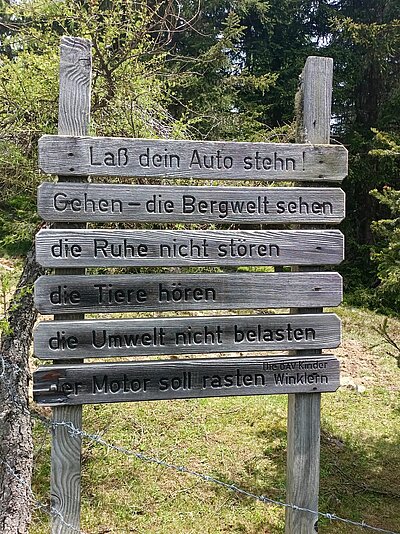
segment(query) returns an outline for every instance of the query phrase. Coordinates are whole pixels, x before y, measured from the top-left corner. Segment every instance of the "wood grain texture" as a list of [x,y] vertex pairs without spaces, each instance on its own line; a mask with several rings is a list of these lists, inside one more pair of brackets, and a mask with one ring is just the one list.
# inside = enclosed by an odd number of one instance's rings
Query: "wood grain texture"
[[[317,511],[318,507],[320,455],[320,416],[321,396],[318,392],[313,394],[301,393],[289,395],[287,432],[288,430],[288,454],[289,458],[287,464],[287,503]],[[312,513],[295,510],[287,509],[286,514],[285,532],[292,534],[310,534],[318,531],[315,528],[318,516]],[[293,357],[297,358],[302,356],[299,354]]]
[[[51,470],[51,503],[53,508],[61,513],[63,520],[57,515],[53,516],[51,534],[69,534],[72,530],[64,524],[74,525],[75,530],[80,523],[81,493],[80,494],[81,481],[81,436],[72,436],[65,426],[55,426],[52,431]],[[76,405],[74,406],[60,406],[54,407],[52,419],[53,424],[68,422],[78,429],[82,429],[82,406]]]
[[34,294],[36,308],[43,314],[51,314],[78,311],[92,313],[147,311],[240,309],[277,308],[305,305],[316,306],[338,306],[342,300],[342,279],[338,273],[328,272],[324,273],[275,273],[185,274],[163,274],[72,276],[42,276],[36,281]]
[[[87,135],[89,130],[91,82],[91,43],[85,39],[69,37],[61,38],[60,59],[58,135]],[[80,507],[81,497],[80,493],[81,467],[81,438],[77,436],[71,436],[65,427],[54,427],[52,437],[51,466],[51,479],[50,488],[52,505],[61,515],[54,515],[52,519],[52,534],[69,534],[72,528],[78,531],[80,527]],[[64,406],[54,408],[52,414],[54,423],[65,421],[69,421],[77,428],[82,428],[82,406]],[[80,320],[85,317],[82,313],[54,316],[54,320]],[[58,180],[62,182],[79,182],[87,180],[86,176],[59,176]],[[61,275],[84,274],[84,269],[60,269],[55,272]],[[74,227],[84,228],[85,224],[68,223],[70,224],[58,223],[56,227]]]
[[136,266],[163,266],[274,265],[307,265],[338,264],[343,260],[344,248],[343,236],[339,230],[256,230],[249,231],[152,230],[41,230],[36,236],[36,251],[37,261],[45,267]]
[[[90,117],[91,75],[92,67],[91,44],[88,40],[74,37],[62,37],[60,54],[59,103],[58,126],[58,135],[77,136],[88,134]],[[65,175],[58,170],[54,174]],[[82,172],[75,174],[84,175],[88,173]]]
[[[318,511],[319,480],[320,472],[320,409],[321,399],[319,393],[310,395],[300,393],[293,395],[289,395],[288,414],[287,486],[286,502],[308,509]],[[316,143],[330,143],[330,127],[332,92],[333,62],[331,58],[315,57],[308,57],[301,78],[300,92],[301,108],[301,120],[297,141]],[[285,523],[285,534],[310,534],[318,531],[318,518],[317,514],[286,508]],[[292,313],[314,313],[323,312],[322,308],[292,308]],[[296,267],[295,270],[306,270],[308,267]],[[296,356],[301,356],[301,351],[296,351]],[[313,354],[319,354],[320,350],[315,350]]]
[[163,140],[147,139],[55,136],[45,135],[39,141],[39,166],[42,171],[49,174],[79,175],[155,177],[253,180],[340,181],[347,175],[347,150],[341,146],[298,144],[250,143],[234,142]]
[[138,186],[115,184],[57,184],[48,182],[40,185],[38,189],[38,213],[45,221],[78,221],[105,222],[109,221],[211,223],[217,224],[230,223],[254,223],[271,224],[300,222],[305,224],[326,223],[336,224],[343,220],[345,211],[344,192],[338,188],[282,188],[240,187]]
[[293,392],[333,392],[339,387],[339,362],[333,355],[325,355],[296,358],[285,356],[242,358],[203,359],[180,361],[164,361],[97,364],[70,365],[66,366],[58,365],[40,367],[34,374],[34,398],[38,404],[46,406],[122,402],[211,397],[281,394]]
[[310,143],[330,143],[331,110],[332,98],[333,66],[333,62],[332,58],[324,58],[312,56],[307,59],[302,77],[303,105],[303,123],[305,142]]
[[144,356],[167,354],[192,354],[230,352],[253,352],[258,351],[321,348],[333,348],[339,345],[341,338],[340,319],[334,314],[308,315],[274,315],[221,316],[136,319],[117,319],[56,322],[47,321],[39,323],[34,332],[34,353],[39,359],[94,358]]

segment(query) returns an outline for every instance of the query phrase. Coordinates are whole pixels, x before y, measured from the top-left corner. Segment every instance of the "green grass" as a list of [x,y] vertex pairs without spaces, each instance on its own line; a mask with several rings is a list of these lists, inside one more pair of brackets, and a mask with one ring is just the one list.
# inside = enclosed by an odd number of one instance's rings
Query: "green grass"
[[[343,346],[338,353],[344,363],[345,374],[350,374],[356,383],[366,385],[364,394],[344,387],[334,394],[323,394],[322,417],[320,510],[387,529],[400,530],[400,399],[398,387],[400,372],[394,359],[389,356],[374,329],[384,318],[371,312],[343,307],[338,310],[344,324]],[[99,433],[108,441],[217,478],[251,492],[278,500],[285,500],[286,432],[287,396],[242,397],[84,406],[84,429],[88,432]],[[210,534],[215,533],[280,534],[284,533],[284,511],[278,506],[266,505],[190,475],[142,461],[85,441],[83,451],[82,529],[88,534],[137,532],[142,533]],[[40,423],[35,423],[35,457],[34,492],[38,499],[47,502],[49,489],[49,436]],[[321,519],[320,532],[329,534],[354,533],[363,530],[352,526]],[[31,534],[48,533],[48,516],[35,512]],[[399,336],[400,322],[393,319],[390,324],[393,334]]]

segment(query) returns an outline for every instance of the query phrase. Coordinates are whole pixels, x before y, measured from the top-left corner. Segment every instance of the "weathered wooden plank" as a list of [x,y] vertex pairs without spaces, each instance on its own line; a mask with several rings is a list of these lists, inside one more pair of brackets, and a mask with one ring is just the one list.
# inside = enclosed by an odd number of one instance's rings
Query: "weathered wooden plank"
[[332,146],[300,144],[253,143],[235,142],[163,140],[147,139],[55,136],[45,135],[39,141],[39,166],[43,172],[51,174],[79,175],[88,174],[103,176],[134,176],[184,178],[225,179],[253,180],[340,181],[347,175],[347,150],[341,145]]
[[342,299],[342,278],[337,272],[320,273],[241,273],[219,274],[161,274],[76,276],[42,276],[35,282],[35,305],[41,314],[51,314],[78,311],[90,313],[112,312],[190,310],[278,308],[303,305],[336,306],[340,304]]
[[[310,395],[300,393],[293,395],[289,395],[288,412],[287,489],[286,502],[315,512],[311,513],[291,508],[286,508],[285,534],[308,534],[318,531],[318,508],[320,452],[320,411],[321,397],[319,393]],[[333,62],[331,58],[315,57],[308,57],[302,74],[299,95],[301,103],[297,141],[320,143],[330,143],[330,127],[332,94]],[[292,308],[291,313],[314,313],[323,312],[322,308]],[[296,351],[296,357],[301,357],[301,351]],[[299,270],[304,270],[308,267],[295,267]]]
[[333,348],[339,345],[341,339],[340,320],[335,314],[307,315],[272,315],[265,315],[159,318],[144,319],[92,320],[69,322],[55,322],[47,321],[39,323],[34,332],[34,354],[41,359],[91,358],[145,356],[164,354],[194,354],[224,352],[244,352],[278,350],[289,350],[295,348],[309,349],[313,347],[324,348]]
[[345,211],[344,192],[338,188],[295,188],[287,187],[255,188],[243,187],[137,186],[117,184],[58,184],[46,182],[41,184],[38,189],[38,212],[43,219],[49,221],[59,220],[66,221],[114,221],[153,222],[216,223],[260,223],[267,224],[290,223],[338,223],[343,220]]
[[232,231],[146,230],[41,230],[36,237],[36,256],[39,263],[45,267],[133,266],[185,266],[201,265],[206,266],[229,265],[303,265],[339,264],[343,259],[344,247],[343,236],[339,230],[272,230]]
[[[81,469],[81,436],[71,436],[66,426],[57,426],[58,422],[68,421],[78,429],[82,427],[82,407],[77,405],[54,407],[52,414],[54,425],[52,436],[51,465],[51,481],[50,485],[51,499],[51,504],[59,513],[52,516],[52,534],[69,534],[71,530],[80,531],[80,506],[81,498],[80,491]],[[69,37],[63,37],[61,41],[60,56],[60,83],[58,122],[58,135],[88,135],[90,111],[91,75],[91,42],[85,39]],[[56,271],[56,274],[84,274],[84,269],[67,269]],[[70,320],[85,318],[82,314],[71,314],[62,316],[55,316],[55,320],[59,319]],[[59,176],[59,181],[80,181],[87,179],[83,176],[68,177]],[[60,227],[62,223],[56,225]]]
[[34,398],[37,403],[45,406],[120,402],[230,396],[238,396],[280,394],[295,392],[334,392],[339,386],[339,362],[333,355],[317,356],[295,358],[286,356],[242,358],[198,359],[182,361],[162,361],[97,364],[41,366],[34,373]]
[[[286,502],[293,505],[317,512],[318,508],[320,461],[320,429],[321,395],[317,393],[309,394],[300,392],[293,395],[289,395],[287,431],[288,433]],[[317,533],[318,517],[316,513],[286,508],[286,514],[285,533],[290,534],[312,534]],[[302,358],[299,354],[291,357]],[[321,357],[315,354],[315,358]]]

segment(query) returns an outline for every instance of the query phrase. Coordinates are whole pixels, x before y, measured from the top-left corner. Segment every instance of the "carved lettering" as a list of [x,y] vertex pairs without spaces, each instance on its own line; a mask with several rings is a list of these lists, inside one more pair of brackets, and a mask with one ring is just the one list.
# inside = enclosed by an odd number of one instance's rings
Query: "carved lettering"
[[182,346],[199,345],[221,345],[223,341],[222,340],[223,328],[219,325],[215,326],[208,326],[206,325],[202,328],[195,329],[191,326],[187,326],[186,330],[180,330],[175,333],[175,345],[177,346],[184,345]]
[[163,327],[154,327],[154,328],[143,332],[119,333],[113,333],[106,330],[108,329],[96,330],[92,330],[91,334],[92,346],[96,349],[110,349],[133,348],[140,346],[145,347],[159,347],[165,345],[165,331]]
[[110,167],[125,167],[129,164],[128,149],[125,147],[119,147],[115,150],[107,150],[103,152],[97,150],[92,146],[89,147],[90,161],[90,165],[99,167],[103,166]]
[[298,373],[294,374],[286,373],[274,373],[274,379],[275,385],[282,386],[292,385],[294,386],[310,384],[329,384],[329,377],[326,375],[320,375],[316,373],[309,374],[305,373]]
[[177,154],[169,154],[167,148],[164,149],[164,153],[162,154],[156,152],[152,152],[148,146],[145,151],[139,155],[138,160],[140,167],[150,169],[150,168],[159,169],[180,169],[180,156]]
[[228,155],[223,156],[220,150],[216,150],[215,154],[205,154],[200,151],[196,149],[192,152],[189,163],[189,169],[215,169],[219,170],[226,169],[231,169],[234,161],[232,156]]
[[180,243],[174,238],[170,244],[164,243],[159,244],[160,258],[175,258],[179,257],[184,258],[191,257],[204,258],[209,257],[208,249],[209,245],[207,239],[197,240],[191,238],[185,243]]
[[217,301],[217,293],[215,288],[211,287],[201,288],[203,287],[183,287],[181,283],[172,282],[169,286],[163,283],[159,283],[158,288],[158,300],[160,303],[167,302],[184,302]]
[[63,239],[58,239],[56,243],[51,246],[51,254],[53,258],[79,258],[82,253],[82,247],[78,244],[70,243],[68,238]]
[[251,156],[247,156],[243,158],[244,170],[249,170],[280,171],[286,172],[298,170],[300,167],[299,162],[296,162],[295,158],[281,156],[276,152],[267,156],[257,151]]
[[123,239],[121,243],[110,243],[108,239],[93,239],[93,249],[94,257],[111,258],[125,258],[146,257],[148,253],[148,245],[140,243],[136,245],[129,242],[128,239]]
[[259,395],[303,392],[334,391],[339,387],[339,361],[331,355],[323,355],[315,357],[309,356],[299,358],[277,356],[273,357],[233,358],[199,360],[168,362],[137,362],[105,364],[81,364],[74,366],[40,367],[34,374],[34,397],[37,402],[44,405],[60,404],[76,404],[129,401],[137,401],[236,395]]
[[223,258],[227,257],[236,258],[272,257],[280,257],[280,247],[275,244],[263,244],[248,243],[246,239],[237,239],[231,238],[228,243],[223,243],[218,246],[218,257]]
[[87,220],[87,216],[95,220],[170,221],[214,222],[223,221],[305,222],[316,221],[338,222],[344,217],[344,195],[342,190],[330,188],[315,188],[308,190],[304,188],[275,188],[268,190],[259,188],[171,187],[163,186],[157,187],[157,193],[153,186],[140,186],[96,184],[75,184],[57,183],[44,183],[39,187],[38,196],[39,211],[45,220]]
[[315,329],[310,327],[293,329],[291,324],[287,323],[283,328],[272,329],[266,328],[259,324],[255,327],[241,328],[234,324],[234,343],[262,343],[273,342],[296,341],[314,341],[316,338],[316,333]]

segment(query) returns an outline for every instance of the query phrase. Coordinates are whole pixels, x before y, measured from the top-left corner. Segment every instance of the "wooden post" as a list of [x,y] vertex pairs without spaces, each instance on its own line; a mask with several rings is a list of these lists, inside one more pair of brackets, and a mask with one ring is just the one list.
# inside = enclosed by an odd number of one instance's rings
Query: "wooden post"
[[[313,394],[299,394],[289,395],[288,416],[287,481],[287,491],[286,502],[303,508],[318,511],[320,447],[320,393]],[[301,83],[298,98],[298,108],[297,112],[300,119],[298,131],[298,142],[318,143],[329,143],[330,137],[330,123],[332,88],[333,62],[331,58],[317,57],[308,57],[301,78]],[[318,531],[317,527],[318,515],[312,513],[286,508],[285,534],[312,534]],[[315,313],[322,312],[322,308],[296,308],[291,310],[292,313]],[[306,267],[299,267],[295,270],[313,270]],[[321,350],[317,349],[311,352],[319,354]],[[303,351],[296,351],[295,355],[300,355]]]
[[[60,83],[58,129],[58,135],[88,135],[90,112],[91,60],[91,44],[87,39],[68,37],[63,37],[61,41],[60,58]],[[52,436],[51,471],[51,504],[61,515],[53,515],[51,534],[69,534],[80,529],[81,457],[81,438],[71,436],[65,427],[54,426]],[[81,428],[82,422],[82,405],[57,407],[53,409],[53,423],[64,421],[71,422],[76,428]],[[76,320],[83,319],[84,315],[80,313],[56,315],[54,320]],[[56,269],[56,275],[85,274],[85,269]],[[87,177],[65,177],[59,176],[59,181],[79,182],[86,181]],[[61,228],[85,228],[85,224],[60,224],[54,227]]]

